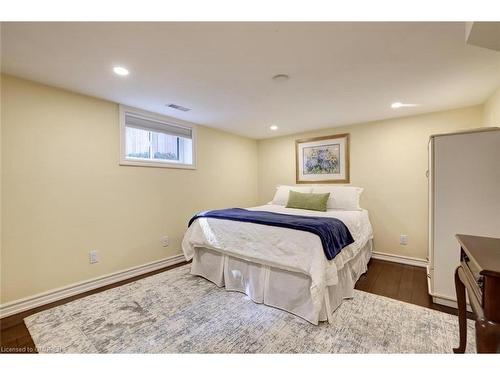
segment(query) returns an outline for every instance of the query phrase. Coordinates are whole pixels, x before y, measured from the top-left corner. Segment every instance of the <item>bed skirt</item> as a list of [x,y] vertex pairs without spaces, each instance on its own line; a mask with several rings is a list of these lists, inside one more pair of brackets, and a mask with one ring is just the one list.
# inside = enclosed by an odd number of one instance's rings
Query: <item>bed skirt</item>
[[354,285],[361,275],[367,271],[367,265],[372,253],[372,243],[370,239],[351,260],[350,259],[338,273],[338,284],[326,287],[322,305],[320,309],[314,307],[311,295],[311,278],[307,275],[245,260],[210,249],[202,247],[196,247],[191,268],[191,274],[202,276],[220,287],[224,287],[229,291],[243,292],[255,302],[278,308],[294,314],[314,324],[318,324],[319,321],[330,321],[331,315],[341,304],[344,299],[353,298]]

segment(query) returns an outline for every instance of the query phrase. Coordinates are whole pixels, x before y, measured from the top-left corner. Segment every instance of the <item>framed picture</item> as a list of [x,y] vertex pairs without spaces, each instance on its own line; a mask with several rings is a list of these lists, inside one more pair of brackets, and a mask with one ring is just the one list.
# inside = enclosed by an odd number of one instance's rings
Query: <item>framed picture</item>
[[296,140],[296,183],[349,183],[349,134],[340,134],[314,138]]

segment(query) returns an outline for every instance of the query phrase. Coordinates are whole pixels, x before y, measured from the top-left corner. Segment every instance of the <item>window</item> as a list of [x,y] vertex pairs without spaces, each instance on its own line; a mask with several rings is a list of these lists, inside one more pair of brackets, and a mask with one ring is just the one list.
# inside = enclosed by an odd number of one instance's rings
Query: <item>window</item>
[[155,114],[136,109],[120,106],[120,127],[121,131],[120,164],[125,165],[149,166],[179,168],[195,168],[195,129],[190,124]]

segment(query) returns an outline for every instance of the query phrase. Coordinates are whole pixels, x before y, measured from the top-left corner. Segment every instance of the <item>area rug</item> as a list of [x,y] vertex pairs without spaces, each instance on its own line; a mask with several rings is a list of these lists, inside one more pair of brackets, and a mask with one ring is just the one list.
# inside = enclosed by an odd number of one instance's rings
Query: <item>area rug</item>
[[[39,352],[46,353],[450,353],[458,343],[458,322],[455,316],[368,293],[356,291],[353,299],[345,301],[333,315],[333,322],[315,326],[298,317],[284,311],[252,302],[246,295],[236,292],[229,292],[200,277],[189,275],[189,264],[41,312],[26,318],[25,322]],[[468,320],[468,338],[467,351],[472,352],[475,347],[473,322]]]

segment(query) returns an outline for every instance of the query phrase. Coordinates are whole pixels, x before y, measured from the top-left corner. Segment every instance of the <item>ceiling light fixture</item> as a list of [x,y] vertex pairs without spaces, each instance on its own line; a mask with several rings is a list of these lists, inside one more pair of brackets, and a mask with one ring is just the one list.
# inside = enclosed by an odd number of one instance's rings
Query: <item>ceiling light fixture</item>
[[274,131],[278,130],[278,126],[276,125],[271,125],[270,128],[270,130]]
[[272,77],[272,78],[274,81],[281,82],[287,81],[290,78],[289,75],[285,74],[278,74]]
[[113,67],[113,72],[118,75],[122,76],[126,76],[129,75],[129,70],[123,67],[118,66],[114,66],[116,67]]
[[396,109],[404,107],[414,107],[418,106],[418,104],[408,103],[395,102],[391,104],[391,108]]

